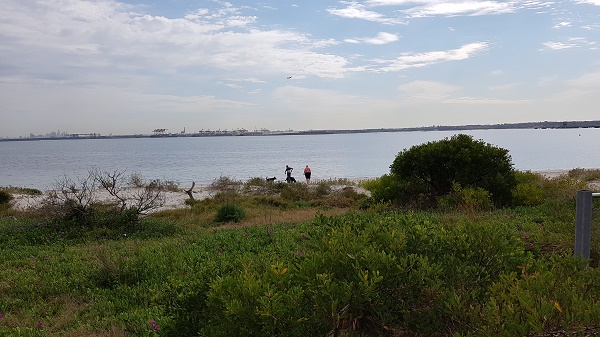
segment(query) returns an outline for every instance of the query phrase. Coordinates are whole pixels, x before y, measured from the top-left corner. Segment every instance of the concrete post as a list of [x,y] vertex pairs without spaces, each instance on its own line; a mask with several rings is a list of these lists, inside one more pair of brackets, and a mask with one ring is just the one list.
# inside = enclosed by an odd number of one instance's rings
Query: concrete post
[[592,211],[592,192],[587,190],[577,190],[576,205],[576,221],[574,254],[582,257],[585,259],[590,259],[591,233]]

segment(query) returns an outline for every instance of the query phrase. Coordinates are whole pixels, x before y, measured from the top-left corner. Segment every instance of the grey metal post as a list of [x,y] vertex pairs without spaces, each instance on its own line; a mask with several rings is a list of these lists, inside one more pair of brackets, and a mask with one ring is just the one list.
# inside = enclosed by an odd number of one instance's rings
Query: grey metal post
[[579,255],[585,259],[590,259],[591,232],[592,210],[592,192],[588,190],[577,190],[576,205],[576,219],[575,242],[574,255]]

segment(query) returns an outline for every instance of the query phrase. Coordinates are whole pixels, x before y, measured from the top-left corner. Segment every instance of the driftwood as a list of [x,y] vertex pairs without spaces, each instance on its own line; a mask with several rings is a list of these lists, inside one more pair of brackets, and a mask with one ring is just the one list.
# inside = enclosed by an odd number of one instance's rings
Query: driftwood
[[193,195],[192,191],[195,186],[195,182],[193,180],[192,185],[189,190],[185,190],[185,191],[188,195],[191,200],[195,200]]

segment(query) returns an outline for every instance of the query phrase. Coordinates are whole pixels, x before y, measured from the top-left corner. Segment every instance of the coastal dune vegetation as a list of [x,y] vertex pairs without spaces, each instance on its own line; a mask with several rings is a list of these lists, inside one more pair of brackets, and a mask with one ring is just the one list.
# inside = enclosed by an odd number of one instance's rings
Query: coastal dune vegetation
[[[17,187],[0,187],[0,335],[14,336],[466,336],[592,336],[600,334],[600,230],[598,201],[594,201],[591,256],[589,261],[573,255],[576,191],[599,188],[600,170],[576,168],[555,177],[514,170],[508,151],[463,135],[404,149],[391,159],[390,173],[378,178],[357,182],[342,180],[317,181],[309,185],[268,182],[259,177],[241,181],[219,176],[208,188],[207,197],[198,198],[168,181],[146,181],[138,173],[90,171],[88,177],[59,179],[53,193]],[[177,209],[160,209],[166,190],[191,196]],[[24,210],[13,207],[16,195],[41,195],[44,202]],[[108,197],[99,200],[98,190]]]

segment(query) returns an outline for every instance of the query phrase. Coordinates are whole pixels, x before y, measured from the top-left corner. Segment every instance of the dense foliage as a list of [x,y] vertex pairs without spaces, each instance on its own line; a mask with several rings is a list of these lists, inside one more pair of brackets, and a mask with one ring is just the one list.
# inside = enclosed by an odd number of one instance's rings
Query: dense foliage
[[500,148],[472,138],[472,136],[460,134],[438,141],[434,141],[412,147],[399,153],[390,167],[390,171],[396,180],[394,184],[398,186],[395,197],[401,200],[420,198],[423,203],[430,204],[434,203],[437,197],[447,195],[455,189],[456,184],[463,188],[483,189],[489,192],[491,200],[498,206],[510,204],[513,188],[517,185],[513,165],[508,150]]
[[[487,210],[491,206],[479,204],[488,191],[456,184],[443,200],[444,210],[396,212],[389,205],[360,199],[352,189],[336,190],[330,186],[265,185],[258,179],[251,185],[228,185],[211,198],[190,203],[190,208],[166,211],[138,219],[137,213],[107,213],[96,220],[96,226],[85,226],[70,218],[47,218],[37,213],[23,213],[0,208],[0,336],[253,336],[453,336],[457,337],[593,335],[600,332],[600,242],[593,241],[590,262],[572,256],[575,214],[574,192],[587,184],[572,177],[546,179],[533,173],[519,172],[516,186],[537,192],[519,207]],[[213,221],[222,205],[243,205],[248,217],[266,222],[222,225]],[[592,237],[600,235],[600,200],[594,199]],[[344,210],[344,215],[326,216],[321,214],[352,200],[356,204]],[[282,220],[285,215],[307,213],[305,220]],[[282,195],[261,194],[271,189],[286,193]],[[456,203],[473,204],[472,208],[458,207]],[[240,188],[250,195],[236,193]],[[384,185],[381,180],[370,183]]]
[[237,205],[229,204],[225,204],[218,209],[215,219],[216,222],[240,222],[245,216],[245,210],[241,206]]
[[[574,213],[572,200],[535,207],[472,214],[450,213],[371,213],[329,217],[319,216],[310,222],[210,231],[180,231],[175,225],[144,218],[138,231],[107,237],[103,232],[71,227],[67,224],[30,222],[5,217],[0,220],[0,229],[4,234],[0,239],[0,277],[4,280],[0,302],[0,334],[19,336],[109,335],[111,331],[122,331],[118,336],[227,336],[394,336],[401,333],[406,336],[523,336],[562,331],[580,332],[600,326],[600,306],[599,269],[571,256]],[[598,248],[595,244],[593,256],[598,259]]]

